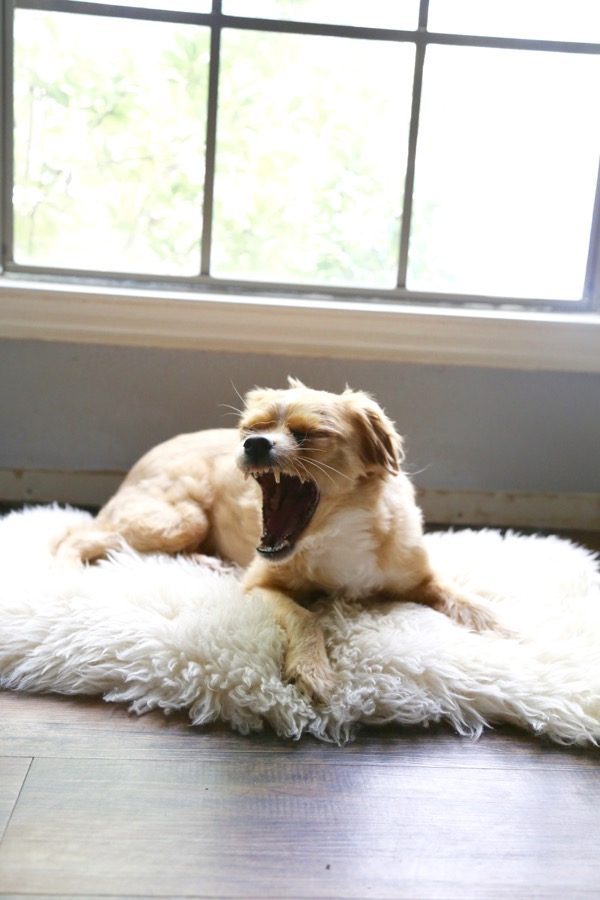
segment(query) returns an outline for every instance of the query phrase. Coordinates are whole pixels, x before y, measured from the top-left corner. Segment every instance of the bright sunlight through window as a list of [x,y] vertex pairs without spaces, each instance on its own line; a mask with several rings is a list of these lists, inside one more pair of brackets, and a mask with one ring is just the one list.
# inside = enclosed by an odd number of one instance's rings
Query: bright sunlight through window
[[597,296],[598,210],[595,215],[600,141],[600,2],[596,0],[223,0],[131,0],[124,6],[80,0],[15,1],[6,17],[4,82],[14,104],[2,112],[3,272],[60,275],[219,287],[331,292],[416,301],[566,302],[579,309]]

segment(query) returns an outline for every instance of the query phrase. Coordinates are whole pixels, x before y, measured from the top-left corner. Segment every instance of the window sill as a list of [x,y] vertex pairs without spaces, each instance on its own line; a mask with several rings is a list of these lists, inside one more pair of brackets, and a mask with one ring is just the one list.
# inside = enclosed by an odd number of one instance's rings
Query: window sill
[[420,307],[415,305],[262,298],[168,291],[49,284],[37,282],[7,281],[0,284],[0,338],[24,339],[286,355],[533,370],[600,372],[600,315]]

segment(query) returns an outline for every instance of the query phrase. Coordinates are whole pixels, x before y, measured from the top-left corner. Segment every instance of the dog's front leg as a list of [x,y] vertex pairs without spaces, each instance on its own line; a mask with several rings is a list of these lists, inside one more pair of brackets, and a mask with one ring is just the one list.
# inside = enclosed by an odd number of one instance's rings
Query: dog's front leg
[[298,688],[318,701],[326,702],[330,695],[333,684],[332,672],[326,651],[323,633],[315,615],[302,607],[282,591],[263,585],[249,584],[246,588],[246,592],[257,592],[269,606],[277,623],[284,629],[288,641],[283,670],[283,677],[294,682]]

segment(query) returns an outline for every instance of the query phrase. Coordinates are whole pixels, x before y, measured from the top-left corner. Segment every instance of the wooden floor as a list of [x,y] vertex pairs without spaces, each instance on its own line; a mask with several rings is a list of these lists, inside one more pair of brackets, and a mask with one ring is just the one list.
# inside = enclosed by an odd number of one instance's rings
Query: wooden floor
[[355,743],[342,748],[305,739],[298,743],[283,742],[271,735],[244,738],[222,727],[191,729],[184,718],[167,719],[158,712],[141,718],[98,700],[29,696],[0,691],[0,898],[22,897],[307,898],[562,898],[600,898],[600,752],[563,749],[509,729],[489,732],[475,744],[439,728],[431,731],[390,728],[364,732]]
[[242,737],[222,728],[190,729],[184,719],[168,720],[158,712],[139,719],[101,701],[0,693],[0,897],[74,897],[387,898],[600,897],[600,752],[563,749],[509,730],[488,733],[476,744],[441,729],[410,731],[392,728],[364,732],[356,743],[343,748],[308,740],[286,744],[272,736]]

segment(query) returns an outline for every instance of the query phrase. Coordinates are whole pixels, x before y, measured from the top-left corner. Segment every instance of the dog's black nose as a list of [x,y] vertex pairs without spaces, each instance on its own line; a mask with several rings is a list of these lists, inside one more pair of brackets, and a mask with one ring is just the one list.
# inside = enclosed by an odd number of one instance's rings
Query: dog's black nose
[[262,436],[250,436],[245,440],[243,445],[246,457],[250,462],[260,464],[268,461],[269,453],[273,446],[272,442],[269,438]]

